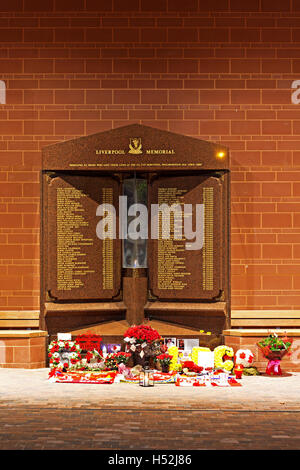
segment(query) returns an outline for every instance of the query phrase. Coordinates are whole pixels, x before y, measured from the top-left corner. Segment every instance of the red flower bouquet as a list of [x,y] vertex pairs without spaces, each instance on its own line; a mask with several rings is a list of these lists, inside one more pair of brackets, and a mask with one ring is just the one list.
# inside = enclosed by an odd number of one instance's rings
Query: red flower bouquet
[[173,357],[173,356],[166,353],[159,354],[161,355],[156,356],[156,360],[158,360],[159,361],[161,366],[162,372],[169,372],[170,363]]
[[87,334],[78,335],[76,338],[76,342],[80,345],[80,348],[84,351],[91,351],[95,350],[99,352],[100,352],[100,345],[102,340],[101,336],[89,333],[85,333]]
[[124,334],[124,340],[126,344],[126,351],[132,352],[136,364],[143,363],[146,357],[155,356],[161,352],[160,342],[161,338],[158,332],[153,328],[149,325],[142,324],[137,326],[135,325],[127,329],[127,330]]
[[150,326],[148,325],[140,325],[136,326],[133,326],[128,329],[127,330],[124,334],[125,341],[127,340],[125,339],[131,340],[133,339],[132,343],[140,343],[140,344],[145,342],[149,344],[161,339],[161,338],[158,332]]
[[112,356],[116,363],[118,364],[122,363],[126,364],[131,356],[131,354],[126,352],[120,351],[119,351]]
[[118,370],[118,367],[122,362],[125,366],[132,354],[121,351],[120,352],[108,354],[105,359],[104,363],[105,365],[105,369],[110,370]]
[[164,353],[159,355],[155,358],[162,364],[160,365],[169,365],[173,357],[173,356],[166,353]]

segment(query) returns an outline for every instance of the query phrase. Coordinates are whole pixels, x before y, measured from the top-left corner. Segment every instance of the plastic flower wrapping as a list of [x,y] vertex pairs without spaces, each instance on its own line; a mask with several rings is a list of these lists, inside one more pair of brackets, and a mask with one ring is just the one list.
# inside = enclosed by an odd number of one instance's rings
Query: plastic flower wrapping
[[288,352],[290,350],[292,343],[293,340],[289,338],[286,336],[282,337],[278,337],[276,333],[271,333],[268,337],[258,342],[258,345],[260,349],[261,349],[264,356],[267,357],[270,353],[280,351],[284,352]]

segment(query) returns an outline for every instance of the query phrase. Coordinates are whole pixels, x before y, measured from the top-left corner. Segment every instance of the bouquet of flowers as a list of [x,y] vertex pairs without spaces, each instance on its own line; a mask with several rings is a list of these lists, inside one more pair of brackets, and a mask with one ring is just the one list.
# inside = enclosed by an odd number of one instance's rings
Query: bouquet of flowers
[[108,354],[105,359],[104,364],[106,369],[109,370],[118,370],[118,367],[120,363],[126,364],[131,356],[131,355],[132,354],[121,351],[120,352]]
[[138,353],[141,358],[145,356],[154,356],[158,354],[161,350],[160,345],[161,338],[158,332],[149,325],[140,325],[136,326],[133,326],[127,329],[127,330],[124,334],[124,340],[126,344],[126,352],[130,351],[134,353]]
[[258,341],[258,346],[261,350],[263,354],[267,359],[271,359],[275,357],[281,358],[290,350],[292,343],[292,339],[287,338],[287,336],[280,338],[274,333],[273,333],[259,342]]
[[99,352],[99,351],[95,349],[92,351],[87,351],[86,356],[86,362],[89,363],[92,361],[90,360],[95,360],[100,362],[102,358],[102,356]]
[[269,362],[268,362],[266,370],[266,374],[271,375],[283,375],[280,367],[280,361],[286,353],[288,353],[291,347],[292,343],[292,339],[286,337],[280,338],[274,333],[273,333],[259,342],[258,341],[258,346],[261,350],[265,358],[267,358]]
[[120,351],[118,352],[113,354],[113,357],[115,361],[117,364],[121,364],[122,363],[127,364],[128,361],[131,356],[131,353],[123,352],[124,351]]
[[127,330],[124,334],[125,342],[126,340],[128,341],[132,344],[136,344],[140,343],[141,344],[145,342],[149,344],[161,339],[161,338],[158,332],[149,325],[140,325],[136,326],[133,326],[128,329]]
[[159,355],[155,358],[160,361],[161,364],[165,365],[169,365],[173,357],[173,356],[166,353],[163,353]]
[[163,353],[157,356],[156,355],[156,360],[158,360],[163,368],[169,368],[171,360],[172,360],[173,356],[170,355],[166,353]]

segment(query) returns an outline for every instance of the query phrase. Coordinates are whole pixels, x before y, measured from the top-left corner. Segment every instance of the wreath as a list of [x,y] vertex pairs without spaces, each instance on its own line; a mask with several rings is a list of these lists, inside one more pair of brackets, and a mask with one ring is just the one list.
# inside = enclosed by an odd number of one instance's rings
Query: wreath
[[[50,368],[57,368],[62,362],[62,353],[69,352],[69,360],[72,366],[76,364],[81,360],[81,350],[80,345],[73,341],[61,340],[59,341],[53,341],[49,344],[48,349],[48,355]],[[65,369],[69,368],[69,362],[63,363],[63,368]]]

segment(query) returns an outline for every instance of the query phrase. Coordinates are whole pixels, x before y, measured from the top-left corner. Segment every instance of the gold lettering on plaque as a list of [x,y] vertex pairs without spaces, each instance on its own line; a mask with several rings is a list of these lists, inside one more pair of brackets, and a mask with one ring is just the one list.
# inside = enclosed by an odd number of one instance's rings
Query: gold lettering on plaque
[[[113,289],[113,235],[114,234],[109,231],[112,226],[112,214],[106,214],[108,231],[107,232],[107,238],[104,238],[102,244],[102,271],[103,275],[102,280],[102,287],[104,290],[109,289]],[[104,204],[109,204],[113,205],[113,188],[102,188],[102,198]]]
[[172,155],[176,154],[174,149],[147,149],[146,152],[147,155],[169,155],[167,154]]
[[[171,212],[170,221],[170,237],[163,239],[163,226],[167,227],[166,220],[163,218],[169,217],[169,214],[159,214],[159,228],[158,251],[158,289],[165,290],[183,290],[188,284],[186,281],[186,277],[192,274],[186,270],[185,259],[185,246],[186,240],[183,234],[182,239],[178,239],[180,234],[182,233],[182,219],[177,219],[174,228],[174,213]],[[169,206],[176,204],[183,205],[183,195],[188,191],[176,188],[168,188],[160,187],[158,190],[158,204],[168,204]],[[177,229],[179,233],[176,232]]]
[[204,218],[204,235],[203,258],[203,290],[213,290],[213,272],[214,268],[213,251],[213,191],[214,191],[212,187],[204,187],[203,190]]
[[81,230],[84,227],[88,226],[88,222],[85,217],[83,205],[80,203],[87,195],[75,188],[57,188],[57,290],[69,291],[84,286],[83,277],[90,273],[96,272],[91,270],[85,258],[86,254],[83,247],[93,245],[93,240],[89,238],[85,238]]

